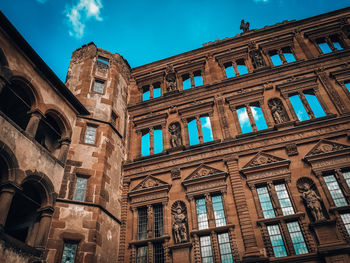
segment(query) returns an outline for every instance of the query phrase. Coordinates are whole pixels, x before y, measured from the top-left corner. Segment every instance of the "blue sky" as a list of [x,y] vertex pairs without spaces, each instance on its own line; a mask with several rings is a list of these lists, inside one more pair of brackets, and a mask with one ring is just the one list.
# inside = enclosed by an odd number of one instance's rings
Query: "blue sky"
[[138,66],[194,49],[201,47],[203,43],[234,36],[240,32],[239,27],[241,18],[249,21],[252,29],[274,24],[284,20],[301,19],[334,10],[350,6],[350,0],[231,0],[225,1],[215,0],[181,1],[169,0],[165,1],[139,0],[129,1],[107,0],[1,0],[0,9],[10,20],[29,43],[60,78],[64,82],[72,51],[81,46],[92,41],[99,47],[113,52],[117,52],[124,56],[132,67]]

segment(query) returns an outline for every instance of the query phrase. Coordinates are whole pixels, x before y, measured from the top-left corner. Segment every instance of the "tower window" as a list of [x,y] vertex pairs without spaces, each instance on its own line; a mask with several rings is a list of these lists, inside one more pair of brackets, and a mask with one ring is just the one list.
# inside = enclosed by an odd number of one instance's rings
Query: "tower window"
[[62,263],[73,263],[75,262],[77,247],[77,243],[64,242],[64,248],[62,258]]
[[104,84],[105,82],[101,80],[95,80],[94,83],[93,88],[93,92],[101,94],[105,93],[104,92]]
[[73,200],[78,201],[84,201],[85,199],[85,194],[87,186],[87,183],[88,179],[86,178],[77,176],[76,180],[75,189],[74,193]]
[[85,137],[84,142],[84,143],[94,145],[96,142],[96,135],[97,127],[93,126],[89,126],[89,124],[86,129]]

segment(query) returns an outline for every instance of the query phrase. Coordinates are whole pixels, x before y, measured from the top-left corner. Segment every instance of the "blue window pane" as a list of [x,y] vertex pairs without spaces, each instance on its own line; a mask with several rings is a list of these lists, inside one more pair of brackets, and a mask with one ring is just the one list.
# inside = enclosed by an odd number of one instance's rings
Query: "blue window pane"
[[304,94],[306,99],[314,114],[316,118],[322,117],[326,115],[316,96],[317,95],[309,94]]
[[347,205],[347,202],[341,189],[334,175],[326,175],[328,176],[324,176],[324,180],[327,186],[335,204],[338,207]]
[[160,87],[158,88],[154,88],[154,93],[153,94],[154,98],[160,97],[161,95],[161,88]]
[[237,109],[237,113],[239,121],[241,127],[242,133],[245,133],[252,132],[252,127],[250,123],[248,115],[245,107],[239,109]]
[[183,89],[186,90],[191,88],[191,82],[189,77],[188,79],[184,80],[183,81]]
[[142,156],[146,156],[150,155],[150,135],[151,134],[147,133],[143,135],[141,141],[141,154]]
[[341,214],[341,217],[345,227],[349,235],[350,235],[350,213],[344,213],[346,214]]
[[321,50],[323,54],[331,53],[332,51],[328,44],[325,42],[321,43],[318,43],[318,45]]
[[260,107],[251,106],[251,108],[250,106],[257,128],[257,130],[261,130],[269,128],[268,127],[264,118],[263,112],[262,111]]
[[350,82],[346,82],[348,83],[345,83],[345,85],[348,91],[350,92]]
[[231,66],[225,68],[226,77],[228,78],[235,77],[235,73],[233,67]]
[[301,254],[305,254],[308,253],[308,250],[306,245],[299,225],[298,222],[288,222],[287,225],[290,236],[291,237],[294,248],[297,255]]
[[194,76],[195,87],[200,86],[204,85],[203,84],[203,81],[202,76]]
[[300,95],[292,95],[294,96],[290,96],[289,99],[298,118],[301,121],[309,120],[310,118],[308,115],[306,110],[303,105],[299,96]]
[[210,119],[207,115],[206,117],[202,117],[200,118],[201,122],[203,137],[204,142],[208,142],[213,140],[213,136],[211,126]]
[[267,227],[270,238],[271,244],[273,247],[273,249],[275,257],[282,257],[287,256],[287,254],[282,237],[278,225],[272,225]]
[[192,145],[199,144],[198,131],[197,129],[196,118],[188,123],[188,127],[189,137],[190,145]]
[[146,91],[144,91],[142,96],[142,100],[145,101],[150,99],[150,91],[148,90]]
[[334,41],[332,42],[334,46],[337,50],[343,50],[343,49],[341,45],[338,41]]
[[87,185],[87,178],[77,177],[75,188],[74,197],[73,195],[73,200],[80,201],[84,201],[85,194]]
[[294,53],[283,53],[283,54],[285,58],[288,63],[295,62],[296,60],[293,54]]
[[154,154],[159,153],[163,151],[163,143],[162,130],[160,129],[155,129],[154,132]]
[[277,54],[270,56],[272,62],[274,66],[278,66],[283,64],[283,63],[278,54]]
[[243,75],[248,73],[248,71],[246,65],[243,65],[237,64],[238,71],[240,75]]
[[261,207],[263,212],[264,218],[271,218],[275,217],[274,209],[273,208],[270,197],[268,191],[267,187],[260,187],[256,189],[258,190],[257,191]]

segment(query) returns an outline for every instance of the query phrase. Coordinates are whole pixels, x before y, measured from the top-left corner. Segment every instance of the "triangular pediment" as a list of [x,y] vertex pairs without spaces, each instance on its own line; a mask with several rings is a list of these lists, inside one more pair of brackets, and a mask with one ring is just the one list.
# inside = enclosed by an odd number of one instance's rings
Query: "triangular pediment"
[[327,140],[320,140],[305,156],[305,158],[317,155],[323,154],[340,151],[343,150],[350,149],[350,146]]
[[226,173],[226,172],[203,164],[202,164],[194,170],[188,177],[186,177],[184,181],[190,181],[188,180],[198,179],[204,177],[213,175]]
[[244,169],[249,168],[256,167],[269,164],[276,163],[283,161],[288,161],[288,160],[272,155],[263,152],[259,152],[242,168]]
[[131,192],[138,191],[142,190],[151,189],[162,186],[170,186],[169,184],[161,180],[150,175],[149,175],[134,188],[131,191]]

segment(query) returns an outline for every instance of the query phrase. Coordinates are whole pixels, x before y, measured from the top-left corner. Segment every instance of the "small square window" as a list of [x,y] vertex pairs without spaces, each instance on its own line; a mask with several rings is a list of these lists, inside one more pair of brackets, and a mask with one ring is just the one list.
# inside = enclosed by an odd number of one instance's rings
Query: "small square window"
[[98,94],[103,94],[104,90],[104,81],[100,80],[95,80],[93,86],[93,92],[100,93]]
[[86,132],[85,134],[84,143],[91,144],[95,144],[96,136],[97,127],[91,126],[87,126]]
[[85,196],[87,185],[88,178],[81,177],[77,176],[75,187],[74,196],[73,195],[73,200],[78,201],[83,201],[85,200]]
[[104,65],[105,67],[109,67],[109,59],[101,56],[98,56],[97,61],[100,65]]

